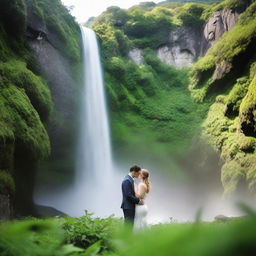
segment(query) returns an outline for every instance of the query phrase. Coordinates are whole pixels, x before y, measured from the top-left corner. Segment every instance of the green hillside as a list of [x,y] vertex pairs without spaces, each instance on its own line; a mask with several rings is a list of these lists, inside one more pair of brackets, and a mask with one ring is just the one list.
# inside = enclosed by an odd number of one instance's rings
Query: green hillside
[[[238,184],[247,183],[250,190],[254,190],[255,176],[255,129],[253,116],[254,82],[255,71],[253,46],[255,42],[255,1],[240,1],[228,0],[209,5],[204,3],[169,3],[165,2],[158,5],[150,3],[144,3],[125,10],[115,7],[108,8],[103,14],[96,18],[92,26],[100,40],[102,48],[102,58],[105,69],[106,86],[111,116],[113,145],[116,158],[126,159],[128,155],[137,161],[141,159],[145,162],[149,161],[162,163],[162,168],[173,173],[175,168],[166,166],[172,166],[172,161],[178,157],[185,157],[191,148],[193,139],[202,132],[204,138],[219,152],[224,162],[222,169],[222,183],[226,193],[234,191]],[[211,14],[215,11],[224,9],[242,12],[237,25],[223,36],[207,53],[205,57],[200,58],[191,68],[178,69],[164,64],[155,56],[154,52],[158,47],[167,44],[168,34],[179,27],[188,27],[198,30],[202,29]],[[143,50],[144,63],[140,65],[135,64],[128,56],[129,49],[138,48]],[[217,70],[225,66],[222,79],[214,79]]]

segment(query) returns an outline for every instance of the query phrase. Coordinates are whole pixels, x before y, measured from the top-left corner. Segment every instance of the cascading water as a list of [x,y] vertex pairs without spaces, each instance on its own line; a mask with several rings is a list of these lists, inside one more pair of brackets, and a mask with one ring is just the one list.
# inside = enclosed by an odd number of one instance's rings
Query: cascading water
[[81,124],[81,129],[79,138],[78,162],[77,167],[75,188],[79,190],[80,197],[82,197],[84,202],[84,209],[94,212],[98,215],[101,215],[105,213],[114,213],[111,204],[108,200],[114,196],[113,186],[114,176],[112,164],[111,148],[109,127],[106,107],[103,78],[98,44],[96,36],[93,30],[85,27],[81,27],[83,41],[84,63],[84,91],[82,97]]
[[76,175],[74,184],[70,186],[57,191],[47,191],[43,193],[38,192],[35,198],[37,203],[44,205],[51,206],[72,216],[79,216],[83,215],[85,209],[96,214],[96,216],[102,217],[113,214],[120,215],[120,205],[121,201],[120,188],[120,174],[114,172],[112,162],[110,136],[104,89],[104,84],[100,59],[99,49],[95,32],[88,28],[81,27],[83,43],[84,79],[84,87],[81,95],[80,126],[77,155]]
[[84,76],[85,74],[84,83],[85,83],[81,115],[81,126],[78,165],[78,182],[80,182],[81,177],[85,176],[86,179],[91,179],[95,182],[100,181],[101,183],[105,181],[104,176],[112,174],[112,167],[111,150],[109,129],[104,92],[104,86],[98,46],[96,36],[93,30],[82,26],[81,30],[83,39],[84,61]]

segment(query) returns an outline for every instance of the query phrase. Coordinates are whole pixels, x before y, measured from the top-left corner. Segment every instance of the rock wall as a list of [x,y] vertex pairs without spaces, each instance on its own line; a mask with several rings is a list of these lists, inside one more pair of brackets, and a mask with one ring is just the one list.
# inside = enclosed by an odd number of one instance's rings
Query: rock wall
[[203,36],[202,37],[201,31],[193,28],[185,27],[179,27],[171,32],[168,37],[168,44],[157,49],[156,54],[163,62],[169,65],[173,65],[180,68],[192,65],[194,60],[205,53],[207,43]]
[[234,10],[233,10],[227,9],[229,10],[224,10],[218,11],[213,13],[206,24],[204,28],[204,35],[205,39],[209,42],[210,46],[214,43],[218,41],[224,32],[229,31],[236,23],[238,19],[239,15],[239,13]]
[[42,1],[26,0],[4,0],[0,10],[0,56],[1,60],[0,67],[0,124],[0,219],[9,219],[14,216],[24,216],[36,214],[34,204],[34,188],[40,160],[40,173],[49,180],[42,181],[44,185],[50,182],[53,188],[57,183],[62,181],[61,176],[70,181],[74,171],[75,161],[74,157],[75,137],[77,127],[78,99],[80,84],[79,74],[82,67],[81,58],[81,38],[79,26],[59,0],[46,0]]
[[[51,143],[51,154],[49,158],[41,163],[37,170],[36,193],[44,193],[45,190],[56,190],[59,186],[63,186],[67,181],[71,183],[74,176],[75,162],[76,137],[78,126],[79,98],[81,86],[81,74],[74,73],[74,64],[78,66],[76,73],[82,67],[81,63],[74,63],[67,59],[60,50],[60,37],[44,20],[35,15],[34,10],[28,7],[28,18],[27,39],[36,57],[41,74],[46,80],[51,92],[54,106],[54,110],[49,118],[47,129]],[[50,179],[52,174],[57,178],[54,180]],[[58,165],[54,164],[58,161]]]
[[[182,26],[177,28],[169,33],[167,41],[168,43],[156,49],[155,53],[162,61],[168,65],[176,66],[178,68],[187,67],[192,66],[194,61],[199,57],[204,56],[209,48],[216,42],[220,39],[224,32],[229,31],[236,23],[240,14],[237,11],[229,9],[225,9],[213,13],[210,17],[207,23],[202,28],[198,28]],[[128,55],[132,60],[138,64],[143,64],[143,50],[136,48],[129,51]]]

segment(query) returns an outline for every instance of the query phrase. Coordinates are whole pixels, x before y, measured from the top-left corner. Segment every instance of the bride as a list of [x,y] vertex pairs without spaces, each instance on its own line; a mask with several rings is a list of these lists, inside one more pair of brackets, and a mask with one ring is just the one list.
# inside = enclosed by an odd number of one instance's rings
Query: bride
[[[145,202],[143,205],[141,205],[137,204],[135,210],[134,229],[134,231],[137,231],[143,229],[147,227],[147,220],[148,208]],[[139,178],[140,178],[140,182],[139,183],[135,188],[135,190],[136,196],[145,201],[146,197],[146,194],[148,194],[150,190],[149,174],[148,170],[144,169],[142,169]]]

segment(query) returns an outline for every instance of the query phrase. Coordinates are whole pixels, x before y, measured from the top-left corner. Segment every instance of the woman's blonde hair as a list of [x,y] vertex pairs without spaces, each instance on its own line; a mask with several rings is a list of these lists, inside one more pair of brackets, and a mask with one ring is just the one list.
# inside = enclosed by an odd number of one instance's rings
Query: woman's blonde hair
[[145,169],[143,169],[141,170],[141,174],[142,182],[146,185],[147,189],[146,192],[149,193],[150,189],[151,185],[150,187],[149,175],[149,171]]

